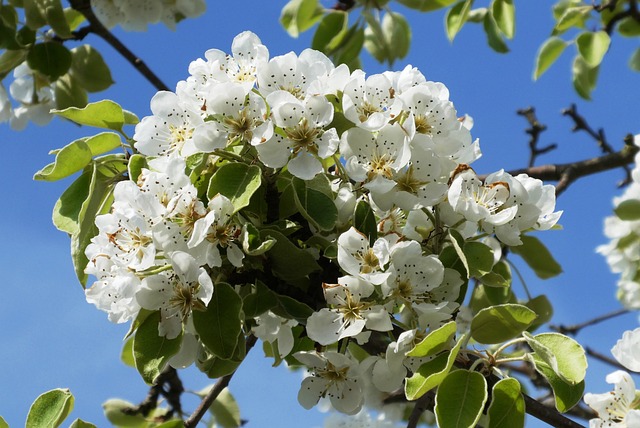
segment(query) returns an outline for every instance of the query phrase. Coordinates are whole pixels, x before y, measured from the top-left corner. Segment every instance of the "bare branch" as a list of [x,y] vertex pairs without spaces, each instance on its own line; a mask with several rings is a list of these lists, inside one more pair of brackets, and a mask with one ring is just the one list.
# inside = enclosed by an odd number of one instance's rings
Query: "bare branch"
[[[235,371],[218,379],[218,380],[199,405],[197,409],[193,413],[184,423],[185,428],[195,428],[199,422],[221,392],[226,387],[227,387],[231,379],[235,373]],[[246,340],[245,344],[247,354],[257,341],[257,337],[253,335],[249,335]]]
[[568,326],[561,325],[557,326],[555,325],[551,325],[550,328],[562,334],[575,336],[581,329],[591,326],[610,319],[618,316],[623,315],[629,312],[629,310],[623,308],[594,318],[581,323]]
[[528,107],[528,108],[517,110],[517,114],[523,116],[529,123],[531,127],[525,130],[526,133],[530,135],[529,148],[530,146],[530,154],[529,167],[533,166],[537,157],[542,154],[546,153],[557,148],[557,144],[552,144],[538,149],[539,138],[540,134],[547,129],[546,125],[540,123],[537,118],[533,107]]
[[163,415],[162,420],[169,420],[174,415],[179,415],[182,413],[181,404],[181,395],[184,391],[183,385],[175,369],[168,365],[158,376],[155,380],[146,397],[139,405],[131,408],[123,409],[123,413],[131,415],[138,415],[147,416],[151,411],[157,407],[160,396],[164,397],[169,405],[167,413]]
[[435,405],[435,390],[431,390],[418,399],[415,404],[411,414],[408,421],[407,428],[416,428],[418,424],[423,413],[427,410],[432,410]]
[[88,31],[97,35],[103,39],[109,44],[128,61],[159,91],[169,91],[168,86],[163,83],[158,76],[154,73],[148,67],[139,57],[134,54],[101,23],[92,10],[90,0],[69,0],[71,7],[81,13],[89,21]]

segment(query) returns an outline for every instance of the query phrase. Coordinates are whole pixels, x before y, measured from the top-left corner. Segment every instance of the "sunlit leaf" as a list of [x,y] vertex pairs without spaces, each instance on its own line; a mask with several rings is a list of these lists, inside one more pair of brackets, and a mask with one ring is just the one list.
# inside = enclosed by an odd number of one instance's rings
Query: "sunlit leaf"
[[471,336],[480,343],[489,344],[501,343],[514,338],[518,336],[530,326],[537,317],[536,313],[525,306],[517,304],[504,304],[486,308],[479,311],[474,317],[471,323]]
[[533,79],[536,80],[558,59],[568,45],[568,43],[557,37],[551,37],[546,40],[540,48],[537,54],[533,76]]
[[234,210],[237,211],[249,205],[251,197],[256,190],[260,187],[261,181],[261,171],[259,167],[255,165],[248,165],[241,163],[229,163],[222,166],[211,178],[207,192],[208,199],[213,198],[218,193],[228,198],[234,206]]
[[101,101],[87,104],[85,108],[77,108],[73,107],[62,110],[52,110],[53,113],[70,120],[78,124],[120,131],[125,123],[125,115],[121,106],[110,100],[103,100]]
[[525,415],[525,403],[521,391],[520,383],[515,378],[505,378],[497,382],[493,387],[491,397],[491,403],[487,413],[489,418],[489,422],[486,428],[519,428],[524,427]]
[[478,372],[474,372],[465,370],[456,370],[449,373],[440,384],[436,392],[434,412],[436,416],[437,426],[445,428],[463,428],[474,427],[481,417],[483,409],[488,397],[486,380],[483,375]]
[[105,90],[114,83],[112,79],[110,71],[107,65],[104,61],[101,55],[94,47],[85,44],[74,48],[70,51],[72,55],[71,72],[76,80],[89,92],[96,92]]
[[458,32],[459,32],[467,20],[469,12],[473,3],[473,0],[463,0],[455,5],[447,12],[445,20],[446,33],[450,41],[453,41]]
[[543,333],[533,336],[525,332],[523,334],[529,345],[535,353],[533,362],[542,361],[555,373],[566,382],[572,385],[575,385],[583,381],[586,373],[587,363],[585,352],[581,345],[573,339],[558,333]]
[[575,406],[582,399],[585,388],[585,382],[583,380],[575,384],[572,384],[561,378],[546,362],[539,358],[537,354],[533,354],[532,358],[533,358],[536,370],[545,377],[551,386],[553,391],[557,410],[563,413]]
[[578,51],[589,67],[596,67],[600,64],[610,45],[610,36],[604,31],[599,31],[595,32],[583,32],[576,38],[576,42],[578,49]]
[[492,14],[499,29],[507,38],[512,39],[515,33],[515,8],[513,0],[494,0],[492,4]]
[[523,245],[510,247],[512,252],[521,256],[528,265],[540,279],[547,279],[556,276],[562,273],[562,269],[558,263],[541,241],[536,237],[528,235],[522,235],[521,238]]
[[74,406],[74,397],[68,389],[55,389],[39,395],[32,404],[28,413],[25,428],[55,428],[61,425],[71,412]]
[[483,26],[487,39],[489,46],[495,51],[501,53],[505,53],[509,51],[509,49],[505,42],[497,24],[493,16],[493,14],[490,9],[485,15],[483,22]]
[[290,0],[282,10],[280,18],[280,23],[292,37],[298,37],[299,33],[306,31],[323,17],[323,9],[318,0]]
[[67,73],[71,65],[72,59],[71,53],[66,47],[59,43],[51,41],[36,44],[31,47],[27,56],[27,62],[30,68],[39,72],[46,76],[52,81]]
[[133,346],[135,364],[136,368],[144,380],[147,384],[152,384],[156,378],[165,368],[170,358],[176,354],[180,349],[182,341],[182,333],[172,340],[159,335],[158,328],[161,317],[160,311],[156,311],[148,316],[138,328],[134,337]]
[[405,356],[412,357],[427,357],[436,354],[449,345],[456,332],[456,325],[455,321],[451,321],[432,331],[409,351]]

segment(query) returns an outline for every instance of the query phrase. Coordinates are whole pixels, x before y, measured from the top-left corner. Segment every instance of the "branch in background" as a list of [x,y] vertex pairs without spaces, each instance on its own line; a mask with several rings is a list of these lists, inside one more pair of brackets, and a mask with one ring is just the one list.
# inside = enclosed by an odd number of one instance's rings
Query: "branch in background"
[[[607,23],[607,24],[601,29],[610,35],[614,32],[616,25],[625,18],[630,17],[634,19],[638,23],[640,23],[640,13],[638,9],[637,0],[630,0],[628,9],[622,11],[612,16]],[[613,0],[608,3],[594,6],[594,8],[597,12],[601,12],[604,10],[615,11],[618,1],[619,0]]]
[[588,327],[618,316],[623,315],[629,312],[629,310],[623,308],[594,318],[584,322],[570,326],[559,325],[559,326],[554,325],[550,325],[550,328],[562,334],[574,336],[581,330],[586,327]]
[[588,355],[597,359],[605,363],[610,365],[619,370],[629,371],[628,369],[621,364],[616,360],[593,349],[589,347],[585,347],[585,351]]
[[141,415],[146,417],[151,411],[157,407],[160,396],[164,397],[169,405],[168,412],[161,418],[164,421],[171,419],[173,415],[181,415],[182,411],[180,398],[184,390],[182,383],[176,371],[173,367],[168,366],[158,376],[144,401],[137,406],[126,409],[123,409],[123,413],[131,415]]
[[529,148],[530,146],[530,154],[529,167],[533,166],[537,157],[541,155],[557,148],[557,144],[552,144],[542,148],[538,148],[539,138],[540,134],[547,129],[546,125],[540,123],[537,118],[533,107],[528,107],[528,108],[517,110],[517,114],[523,116],[529,123],[532,126],[524,131],[530,135]]
[[152,72],[142,60],[134,54],[118,39],[100,22],[92,10],[90,0],[69,0],[71,7],[81,13],[87,20],[90,24],[87,31],[95,34],[102,38],[128,61],[159,91],[169,91],[168,86],[163,83],[156,74]]
[[435,404],[435,390],[431,390],[426,393],[421,397],[417,400],[412,411],[408,421],[407,428],[417,428],[418,424],[423,413],[427,410],[433,411]]
[[[603,128],[600,128],[596,131],[590,126],[584,117],[577,113],[577,109],[575,104],[573,104],[568,108],[563,110],[562,114],[571,118],[574,123],[573,132],[584,131],[593,138],[601,149],[603,153],[608,154],[616,153],[611,145],[607,141]],[[625,165],[624,167],[626,174],[625,180],[618,184],[620,186],[624,186],[632,181],[630,168]]]
[[336,4],[331,8],[335,10],[346,11],[347,11],[351,9],[355,6],[355,0],[338,0]]
[[[235,373],[235,371],[231,373],[218,379],[218,380],[202,401],[198,407],[188,419],[184,423],[185,428],[195,428],[199,422],[211,406],[217,397],[227,386]],[[249,335],[246,340],[245,344],[247,354],[257,341],[257,337],[253,335]]]

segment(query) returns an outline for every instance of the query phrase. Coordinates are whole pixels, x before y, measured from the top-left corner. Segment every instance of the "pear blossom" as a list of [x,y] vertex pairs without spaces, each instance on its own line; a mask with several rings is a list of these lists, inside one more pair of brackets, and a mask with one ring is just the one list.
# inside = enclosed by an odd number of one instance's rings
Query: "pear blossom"
[[379,285],[386,280],[391,272],[384,272],[390,256],[389,243],[385,238],[379,238],[375,241],[373,246],[369,246],[369,239],[355,228],[351,227],[349,230],[341,234],[338,238],[338,262],[341,268],[349,274],[363,279],[370,282],[375,285]]
[[307,321],[307,333],[311,339],[323,345],[328,345],[346,337],[356,336],[362,332],[364,328],[377,331],[389,331],[393,327],[388,313],[384,307],[365,300],[374,292],[374,286],[357,277],[345,276],[338,279],[338,284],[329,284],[323,283],[323,291],[327,302],[332,308],[323,308],[311,315]]
[[637,328],[632,331],[625,331],[621,339],[618,340],[616,344],[612,349],[612,353],[618,362],[619,362],[629,370],[636,372],[640,372],[640,328]]
[[363,406],[363,389],[357,361],[343,354],[331,351],[322,353],[301,351],[294,354],[295,358],[309,368],[310,375],[303,379],[298,395],[298,400],[305,409],[309,409],[316,405],[321,397],[328,397],[333,407],[340,412],[348,414],[356,414]]
[[612,427],[629,428],[639,426],[640,420],[640,403],[636,399],[636,390],[634,381],[628,373],[618,370],[606,376],[606,382],[614,385],[614,390],[608,393],[598,394],[587,393],[584,397],[584,402],[597,412],[599,418],[590,420],[589,424],[590,428]]
[[[137,316],[140,309],[140,306],[136,298],[136,293],[140,287],[140,281],[133,273],[123,269],[118,269],[111,262],[104,258],[90,259],[89,266],[93,265],[94,269],[87,267],[87,273],[96,275],[99,279],[84,291],[87,302],[93,304],[99,309],[107,313],[110,321],[116,323],[123,323],[133,319]],[[107,264],[111,269],[106,268]]]
[[402,109],[402,104],[400,100],[394,97],[391,81],[383,74],[372,75],[366,78],[364,72],[358,70],[352,73],[350,81],[345,85],[342,99],[344,115],[349,120],[361,128],[370,131],[378,131],[399,115]]
[[189,319],[193,310],[198,309],[204,309],[211,299],[213,292],[213,284],[210,277],[204,269],[198,265],[195,259],[187,253],[176,251],[170,255],[171,269],[152,276],[145,277],[142,281],[141,287],[136,294],[136,298],[141,307],[150,310],[161,310],[161,320],[158,327],[159,336],[164,336],[168,339],[175,339],[183,330],[183,326]]
[[277,343],[277,350],[280,358],[283,358],[290,354],[294,345],[294,339],[292,330],[298,323],[297,321],[280,317],[269,310],[255,318],[257,325],[251,329],[255,335],[263,341],[273,344]]
[[323,171],[323,167],[319,159],[326,159],[334,154],[340,141],[335,128],[324,129],[333,119],[333,106],[322,96],[310,96],[301,101],[294,97],[291,93],[284,91],[277,91],[271,93],[266,99],[272,110],[273,122],[282,130],[283,136],[276,132],[269,140],[256,146],[261,161],[268,167],[279,168],[286,164],[292,175],[305,180],[310,180]]
[[52,120],[53,116],[49,111],[56,108],[55,99],[55,93],[53,87],[46,78],[39,76],[36,71],[32,70],[25,61],[14,69],[13,73],[14,81],[10,84],[9,89],[10,95],[22,105],[15,108],[10,118],[10,125],[15,130],[24,130],[29,120],[40,126],[46,125]]

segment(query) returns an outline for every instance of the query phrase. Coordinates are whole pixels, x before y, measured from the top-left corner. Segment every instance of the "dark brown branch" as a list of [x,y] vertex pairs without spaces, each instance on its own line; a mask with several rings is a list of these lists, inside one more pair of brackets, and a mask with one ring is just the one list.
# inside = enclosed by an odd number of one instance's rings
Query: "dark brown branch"
[[418,399],[415,404],[408,421],[407,428],[417,428],[418,424],[423,413],[427,410],[432,410],[435,405],[435,390],[431,390]]
[[[197,409],[193,413],[184,423],[185,428],[195,428],[199,422],[206,413],[217,397],[228,385],[235,372],[235,371],[231,373],[218,379],[218,380],[199,405]],[[247,337],[245,344],[247,354],[257,341],[257,336],[251,335]]]
[[151,411],[157,407],[160,396],[164,397],[169,405],[167,413],[162,416],[162,421],[170,420],[175,415],[181,415],[182,411],[181,406],[181,395],[184,391],[183,385],[176,371],[173,367],[167,366],[158,376],[155,380],[146,397],[139,405],[131,408],[123,409],[123,413],[131,415],[141,415],[146,417]]
[[354,1],[356,0],[338,0],[336,4],[331,9],[343,11],[348,11],[354,7],[356,2]]
[[168,91],[170,90],[160,79],[156,74],[152,72],[144,62],[132,52],[103,25],[96,16],[92,10],[90,0],[68,0],[72,8],[83,14],[89,23],[89,31],[97,35],[106,41],[110,45],[128,61],[159,91]]
[[585,351],[588,355],[614,367],[614,368],[627,371],[628,369],[622,365],[616,360],[593,349],[589,347],[585,347]]
[[546,125],[540,123],[537,118],[533,107],[528,107],[528,108],[517,110],[517,114],[523,116],[527,120],[531,127],[525,130],[525,132],[530,135],[529,145],[530,149],[530,154],[529,167],[533,166],[537,157],[541,155],[557,148],[557,144],[553,144],[540,148],[538,146],[540,134],[547,129]]
[[551,407],[548,407],[536,400],[526,394],[522,394],[525,400],[526,412],[540,420],[547,423],[552,426],[558,428],[584,428],[584,426],[566,417]]
[[555,325],[551,325],[550,328],[562,334],[574,336],[581,330],[586,327],[588,327],[618,316],[623,315],[629,312],[629,310],[623,308],[594,318],[581,323],[568,326],[561,325],[557,326]]

